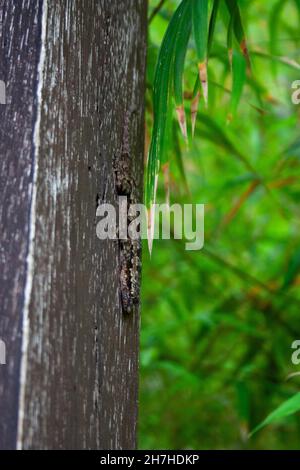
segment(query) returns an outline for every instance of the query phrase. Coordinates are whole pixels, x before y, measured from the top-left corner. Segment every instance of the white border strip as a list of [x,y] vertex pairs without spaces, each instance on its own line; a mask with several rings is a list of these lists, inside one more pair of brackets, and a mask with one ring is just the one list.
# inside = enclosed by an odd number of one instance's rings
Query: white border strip
[[29,308],[31,297],[33,283],[34,267],[34,250],[35,242],[36,220],[37,181],[39,162],[40,140],[40,129],[42,102],[42,93],[44,76],[45,53],[48,4],[48,0],[43,0],[42,11],[42,21],[41,46],[38,70],[37,105],[37,117],[34,130],[33,140],[34,150],[32,196],[30,211],[29,228],[29,245],[27,259],[27,263],[26,282],[24,296],[22,335],[22,350],[20,380],[19,399],[17,434],[17,449],[22,450],[23,441],[25,410],[25,395],[28,357],[29,331]]

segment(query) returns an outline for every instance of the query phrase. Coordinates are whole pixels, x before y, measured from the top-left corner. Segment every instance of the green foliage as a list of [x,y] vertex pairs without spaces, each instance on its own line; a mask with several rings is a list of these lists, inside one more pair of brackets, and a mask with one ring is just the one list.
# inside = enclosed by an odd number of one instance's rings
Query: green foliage
[[229,13],[232,19],[232,27],[236,38],[238,43],[242,49],[245,47],[245,43],[246,37],[244,29],[242,22],[242,19],[239,7],[238,2],[237,0],[226,0],[227,8],[228,6]]
[[208,0],[191,0],[192,6],[193,25],[194,29],[195,44],[199,62],[205,62],[207,59],[208,32]]
[[[157,449],[299,449],[300,435],[300,414],[296,407],[280,406],[299,392],[300,377],[286,378],[300,369],[291,362],[291,344],[299,338],[300,272],[299,250],[300,150],[299,135],[300,107],[291,103],[291,82],[300,79],[299,52],[299,11],[296,0],[286,0],[275,25],[276,50],[270,51],[272,16],[278,0],[239,0],[243,31],[247,36],[251,67],[240,45],[242,34],[226,1],[209,2],[208,53],[208,74],[209,92],[207,109],[201,95],[194,138],[188,145],[183,137],[174,112],[175,76],[167,79],[170,133],[162,161],[170,164],[171,203],[202,203],[206,204],[205,235],[205,249],[198,252],[186,252],[181,240],[156,241],[151,260],[144,248],[142,299],[140,422],[139,447]],[[156,104],[152,95],[156,66],[165,34],[180,1],[168,0],[152,21],[149,32],[147,108],[147,134],[149,138],[153,129]],[[186,49],[183,40],[180,47],[179,73],[177,85],[181,82],[186,116],[201,87],[199,77],[195,86],[199,61],[192,27]],[[249,439],[249,433],[270,414],[267,424]],[[157,199],[164,200],[164,184],[159,177]],[[227,55],[231,45],[233,52],[232,69]],[[150,15],[159,0],[150,0]],[[212,22],[213,6],[217,9],[217,20]],[[154,93],[158,99],[160,83],[158,79]],[[234,63],[236,55],[241,62]]]
[[209,25],[208,40],[207,49],[207,53],[208,57],[209,57],[213,43],[213,40],[216,27],[216,23],[220,5],[220,0],[214,0],[213,5],[210,21]]
[[234,51],[233,56],[233,66],[232,64],[233,76],[232,92],[231,103],[231,116],[236,116],[236,112],[242,95],[244,85],[246,81],[246,67],[247,67],[245,58],[240,51]]
[[154,204],[156,188],[156,181],[161,161],[163,161],[166,155],[167,133],[170,132],[169,118],[172,113],[170,106],[171,104],[171,87],[173,75],[172,70],[174,67],[174,54],[175,48],[178,52],[177,39],[178,34],[181,38],[181,31],[183,27],[182,18],[186,18],[185,13],[189,0],[183,0],[174,14],[170,22],[161,47],[156,69],[153,91],[153,112],[154,116],[153,135],[150,148],[147,169],[146,194],[146,203],[149,208],[153,202]]
[[[192,114],[192,126],[194,134],[195,122],[200,98],[198,94],[201,87],[206,105],[208,101],[208,79],[207,68],[208,58],[212,48],[220,1],[216,0],[212,1],[212,8],[210,13],[208,0],[182,0],[171,18],[160,49],[157,62],[153,90],[153,113],[154,119],[151,143],[149,152],[146,177],[145,199],[146,205],[150,210],[155,201],[156,195],[158,174],[162,163],[168,163],[168,143],[170,139],[172,112],[172,99],[173,93],[179,123],[183,136],[187,140],[187,124],[184,105],[183,80],[184,68],[188,46],[193,25],[194,38],[199,74],[193,91]],[[235,115],[242,93],[246,77],[246,60],[250,69],[250,62],[246,43],[246,39],[239,7],[236,0],[226,0],[229,14],[228,27],[228,51],[231,64],[233,55],[232,72],[233,76],[232,93],[232,99],[230,111],[230,118]],[[233,53],[231,29],[238,41],[238,50]]]
[[190,36],[192,23],[191,20],[191,3],[187,2],[183,13],[181,22],[177,36],[175,41],[174,60],[174,90],[175,100],[176,106],[183,106],[183,76],[184,64],[187,51],[188,43]]
[[279,406],[278,408],[268,415],[266,419],[252,431],[251,435],[253,435],[264,427],[273,423],[279,422],[283,420],[287,417],[299,411],[300,411],[300,393],[298,393],[292,397]]

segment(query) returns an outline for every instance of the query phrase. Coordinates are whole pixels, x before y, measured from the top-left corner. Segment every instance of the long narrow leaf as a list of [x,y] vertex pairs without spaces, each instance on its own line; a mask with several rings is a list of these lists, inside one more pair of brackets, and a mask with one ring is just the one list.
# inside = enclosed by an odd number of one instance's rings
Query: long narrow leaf
[[198,58],[198,65],[200,81],[202,86],[204,99],[206,104],[208,100],[208,88],[207,65],[207,58],[208,36],[208,0],[190,0],[193,1],[193,18],[194,34],[196,47]]
[[234,18],[233,14],[230,18],[229,25],[228,23],[227,40],[227,46],[229,61],[231,69],[232,69],[233,55],[233,24]]
[[220,4],[220,0],[214,0],[213,7],[210,19],[208,37],[207,52],[207,56],[209,57],[211,50],[212,45],[215,31],[217,17],[219,9]]
[[277,409],[267,416],[268,417],[251,432],[250,437],[260,430],[264,427],[275,422],[280,422],[285,418],[296,413],[296,412],[300,411],[300,393],[298,393],[280,405]]
[[184,138],[187,139],[187,127],[184,107],[183,92],[183,75],[185,59],[192,26],[191,4],[190,1],[186,3],[181,19],[175,45],[174,56],[174,93],[176,106],[176,110],[180,127]]
[[192,136],[194,136],[197,116],[201,94],[200,89],[201,87],[199,75],[198,74],[195,84],[192,97],[191,107],[191,111],[192,131]]
[[239,6],[237,0],[226,0],[227,7],[231,16],[233,19],[233,30],[238,43],[244,56],[245,56],[249,70],[251,69],[251,65],[250,60],[247,44],[246,37],[243,25]]
[[[270,19],[269,23],[270,27],[270,55],[275,56],[280,55],[278,48],[279,36],[278,32],[280,19],[282,12],[287,0],[279,0],[274,6],[271,11]],[[277,63],[272,61],[272,70],[275,77],[277,73]]]
[[170,122],[171,106],[171,85],[173,76],[174,56],[174,49],[179,25],[188,0],[183,0],[178,7],[173,16],[170,22],[163,40],[159,55],[155,73],[153,97],[154,109],[154,121],[152,137],[148,159],[145,194],[145,202],[148,209],[148,241],[150,253],[151,252],[154,217],[153,210],[156,194],[158,177],[161,161],[163,161],[166,150],[166,134],[168,122]]
[[[197,116],[198,109],[201,96],[200,88],[201,88],[200,76],[198,74],[194,87],[191,108],[192,133],[193,137],[194,136],[196,120]],[[219,9],[220,4],[220,0],[214,0],[213,7],[210,19],[209,26],[207,46],[207,58],[209,58],[212,46],[215,30],[217,17]]]
[[241,53],[239,50],[235,50],[233,54],[232,74],[233,80],[231,99],[230,114],[230,120],[235,117],[236,113],[242,94],[243,90],[246,80],[246,70],[247,66],[245,57]]
[[185,188],[186,193],[188,194],[190,193],[188,185],[184,166],[180,144],[177,133],[177,126],[173,125],[173,134],[174,150],[174,154],[176,162],[180,175],[183,184]]
[[293,283],[300,272],[300,250],[299,247],[293,255],[289,262],[287,271],[285,275],[284,282],[282,288],[284,290],[289,288]]

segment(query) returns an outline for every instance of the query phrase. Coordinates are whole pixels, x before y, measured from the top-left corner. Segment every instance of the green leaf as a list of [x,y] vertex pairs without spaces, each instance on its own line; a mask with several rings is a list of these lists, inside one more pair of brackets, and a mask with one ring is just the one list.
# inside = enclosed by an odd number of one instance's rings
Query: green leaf
[[235,16],[231,15],[230,20],[228,25],[227,38],[227,47],[229,60],[230,66],[232,69],[233,55],[233,23],[234,17]]
[[296,8],[297,8],[298,16],[299,24],[300,22],[300,0],[295,0]]
[[277,409],[267,416],[267,418],[261,423],[250,433],[250,438],[257,432],[266,426],[274,423],[282,421],[283,419],[300,411],[300,393],[298,393],[280,405]]
[[184,106],[183,91],[183,75],[185,59],[192,26],[191,3],[187,2],[185,5],[179,26],[179,28],[175,44],[174,57],[174,93],[177,113],[180,126],[183,136],[187,139],[187,129]]
[[243,90],[246,80],[246,72],[247,66],[245,58],[240,51],[235,50],[233,54],[233,61],[232,68],[233,80],[231,100],[231,104],[230,108],[231,118],[235,116],[242,94]]
[[186,176],[180,145],[176,130],[177,130],[177,126],[173,125],[173,132],[174,152],[176,162],[180,175],[181,180],[184,186],[186,193],[189,194],[189,189]]
[[160,164],[164,157],[166,150],[166,137],[168,118],[171,113],[171,86],[173,75],[172,71],[174,64],[174,48],[176,41],[176,37],[181,18],[188,0],[183,0],[175,12],[169,24],[160,49],[155,75],[153,95],[153,101],[154,123],[147,167],[145,191],[145,203],[149,210],[155,200],[158,172],[159,174]]
[[[270,26],[270,54],[275,56],[279,55],[278,49],[279,37],[279,33],[278,35],[279,29],[280,17],[282,13],[284,7],[286,3],[286,0],[279,0],[274,6],[271,12],[269,24]],[[272,66],[273,75],[276,75],[277,71],[277,63],[273,61]]]
[[193,18],[194,34],[197,54],[199,63],[198,64],[200,81],[202,86],[203,94],[206,105],[208,101],[208,89],[207,66],[207,60],[208,38],[208,0],[193,0]]
[[207,53],[208,58],[210,54],[214,36],[216,23],[218,13],[220,4],[220,0],[214,0],[213,7],[210,19],[208,36]]
[[288,269],[285,276],[284,282],[282,288],[284,290],[290,287],[293,283],[300,271],[300,249],[297,249],[292,258],[289,262],[288,265]]
[[233,25],[233,29],[237,40],[240,45],[245,38],[245,36],[244,29],[242,23],[241,16],[237,0],[226,0],[227,7],[232,18],[233,17],[234,18]]
[[191,108],[191,112],[192,132],[192,136],[194,136],[197,116],[199,106],[200,98],[200,86],[201,88],[200,78],[198,74],[193,91],[192,97]]
[[245,422],[247,423],[249,421],[250,409],[250,397],[249,390],[246,383],[244,382],[240,382],[240,381],[236,383],[237,405],[238,410],[240,418],[241,419]]
[[245,57],[247,61],[248,68],[250,69],[251,67],[249,54],[247,46],[246,37],[243,25],[239,6],[237,0],[226,0],[227,7],[229,12],[232,19],[232,26],[234,34],[242,52]]
[[[196,121],[199,104],[200,98],[200,87],[201,89],[200,75],[198,74],[193,91],[191,107],[192,132],[193,136],[194,134]],[[207,56],[209,58],[211,50],[214,36],[217,17],[220,4],[220,0],[214,0],[213,7],[210,19],[209,26],[207,46]]]
[[192,0],[193,4],[193,21],[195,42],[197,51],[198,59],[201,63],[206,61],[207,57],[208,35],[208,0]]
[[183,75],[184,65],[187,49],[189,38],[190,38],[192,22],[191,21],[191,5],[189,2],[185,4],[183,12],[179,26],[179,30],[176,38],[174,54],[174,89],[175,101],[176,105],[183,105]]

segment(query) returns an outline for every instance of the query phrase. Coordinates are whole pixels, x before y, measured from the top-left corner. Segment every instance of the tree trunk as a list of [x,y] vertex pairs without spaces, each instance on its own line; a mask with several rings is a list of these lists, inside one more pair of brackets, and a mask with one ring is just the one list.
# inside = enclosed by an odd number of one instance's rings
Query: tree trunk
[[[0,79],[6,83],[6,105],[0,105],[1,248],[0,255],[0,339],[6,343],[6,365],[0,365],[0,448],[51,449],[133,449],[136,445],[139,314],[139,305],[134,303],[129,311],[125,311],[121,293],[122,244],[115,240],[100,241],[96,236],[97,206],[105,201],[116,206],[119,194],[118,171],[123,168],[130,183],[130,199],[141,203],[143,172],[145,54],[146,48],[147,0],[0,0],[1,36]],[[122,167],[124,154],[129,163]]]

